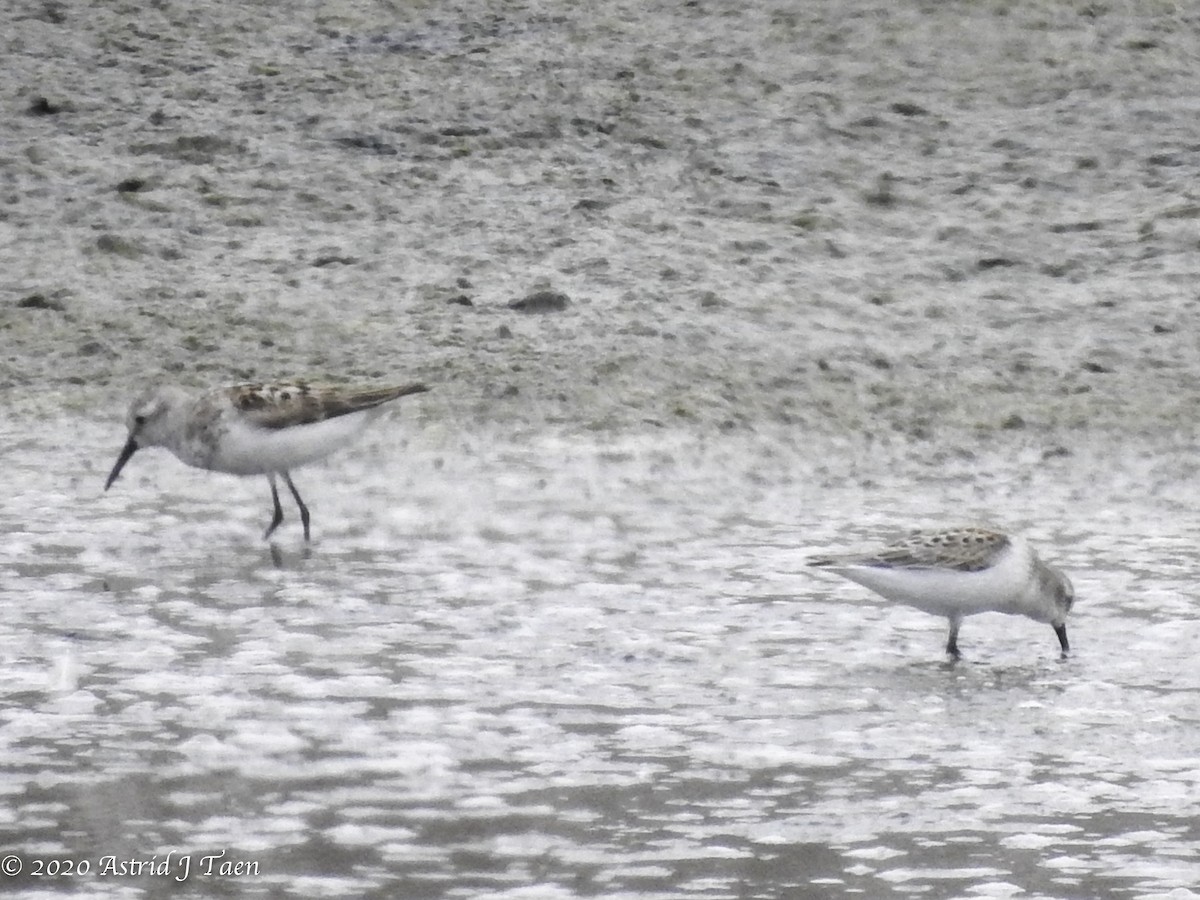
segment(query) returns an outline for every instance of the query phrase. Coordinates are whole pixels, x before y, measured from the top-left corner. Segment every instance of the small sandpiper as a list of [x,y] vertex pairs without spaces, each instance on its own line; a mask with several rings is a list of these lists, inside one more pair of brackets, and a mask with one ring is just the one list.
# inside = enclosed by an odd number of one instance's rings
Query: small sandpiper
[[1070,650],[1065,622],[1074,602],[1074,588],[1065,574],[1042,561],[1023,538],[976,526],[940,530],[918,531],[889,547],[873,552],[822,557],[809,560],[809,565],[829,570],[874,591],[885,598],[950,620],[946,652],[957,659],[960,655],[957,639],[963,617],[991,611],[1023,616],[1052,625],[1064,655]]
[[196,393],[176,386],[152,386],[134,400],[127,415],[128,439],[104,485],[107,492],[134,453],[143,447],[163,446],[189,466],[239,475],[266,475],[272,491],[273,517],[263,536],[267,540],[284,519],[275,478],[280,474],[298,505],[306,542],[310,539],[310,514],[292,480],[289,470],[325,457],[358,437],[368,424],[382,413],[384,405],[401,397],[429,390],[422,384],[370,388],[317,385],[296,381],[274,383],[240,384]]

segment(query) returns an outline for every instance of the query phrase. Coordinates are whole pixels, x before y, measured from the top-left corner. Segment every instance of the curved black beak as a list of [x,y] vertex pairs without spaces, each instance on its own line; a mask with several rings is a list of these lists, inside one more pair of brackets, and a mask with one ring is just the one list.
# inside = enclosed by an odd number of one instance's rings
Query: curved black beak
[[1065,622],[1064,624],[1052,625],[1060,643],[1062,651],[1065,654],[1070,651]]
[[123,448],[118,458],[105,483],[104,490],[107,491],[118,476],[123,467],[139,448],[138,444],[134,436],[130,436]]

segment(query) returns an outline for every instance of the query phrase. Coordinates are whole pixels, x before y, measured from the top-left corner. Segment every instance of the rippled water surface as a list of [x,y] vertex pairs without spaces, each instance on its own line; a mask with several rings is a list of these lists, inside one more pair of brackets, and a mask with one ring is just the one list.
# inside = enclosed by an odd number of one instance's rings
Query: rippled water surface
[[[1117,460],[1099,478],[1076,458],[1015,460],[1000,476],[977,460],[934,476],[889,475],[862,447],[825,462],[766,439],[732,435],[701,440],[662,429],[619,441],[543,438],[522,446],[440,434],[397,445],[396,429],[383,422],[362,445],[296,476],[313,512],[314,543],[306,553],[292,509],[273,549],[259,539],[270,510],[266,483],[188,470],[164,453],[140,453],[108,495],[99,489],[122,437],[113,425],[68,421],[61,444],[12,424],[0,512],[2,843],[25,867],[0,889],[117,897],[226,892],[258,896],[454,898],[1045,897],[1195,897],[1200,878],[1198,710],[1195,489],[1179,483],[1134,493]],[[804,555],[827,545],[871,543],[911,524],[983,519],[1020,529],[1074,577],[1079,599],[1071,626],[1075,654],[1061,661],[1051,629],[1024,619],[982,615],[963,626],[961,664],[943,660],[944,621],[875,601],[862,588],[805,571]],[[86,877],[31,875],[40,859],[91,865]],[[154,859],[170,872],[130,877],[113,866]],[[221,862],[255,867],[258,874],[219,874]]]

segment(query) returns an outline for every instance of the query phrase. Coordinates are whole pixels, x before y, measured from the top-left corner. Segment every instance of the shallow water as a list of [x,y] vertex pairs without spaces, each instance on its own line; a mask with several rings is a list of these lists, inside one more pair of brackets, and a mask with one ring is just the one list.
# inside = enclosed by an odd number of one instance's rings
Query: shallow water
[[[296,477],[313,511],[314,545],[306,552],[292,509],[272,550],[259,537],[269,515],[266,483],[191,471],[163,453],[140,453],[108,495],[99,490],[120,438],[113,425],[70,421],[71,447],[48,447],[15,426],[7,467],[16,490],[0,497],[3,706],[2,840],[26,868],[4,888],[98,896],[179,896],[180,889],[278,896],[527,897],[1190,897],[1200,878],[1196,751],[1199,617],[1191,588],[1196,528],[1183,512],[1195,498],[1183,485],[1131,502],[1116,467],[1099,479],[1076,458],[1033,465],[967,461],[938,475],[897,458],[868,472],[860,447],[815,463],[775,439],[746,435],[704,439],[660,429],[622,440],[542,437],[520,446],[449,433],[416,435],[403,445],[385,422],[362,445]],[[1020,527],[1077,582],[1072,657],[1060,660],[1052,630],[1024,619],[983,615],[965,623],[961,664],[943,660],[944,622],[875,601],[862,588],[804,571],[803,555],[821,546],[868,543],[940,510]],[[31,877],[38,858],[91,864],[89,876]],[[112,873],[122,861],[153,859],[169,871],[135,877]],[[257,875],[219,875],[229,860],[257,865]],[[985,470],[965,490],[959,474]]]

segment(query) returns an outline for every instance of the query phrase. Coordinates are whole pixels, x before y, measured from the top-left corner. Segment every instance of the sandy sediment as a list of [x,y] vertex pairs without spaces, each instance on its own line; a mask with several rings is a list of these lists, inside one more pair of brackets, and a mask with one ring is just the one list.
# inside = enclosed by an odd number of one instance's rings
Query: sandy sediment
[[[331,379],[423,379],[437,389],[421,401],[422,416],[471,428],[774,430],[806,440],[880,434],[965,444],[1006,436],[1053,450],[1120,435],[1173,436],[1197,420],[1196,243],[1195,67],[1200,31],[1184,14],[1126,4],[983,3],[900,9],[888,2],[819,3],[378,4],[20,4],[4,17],[5,128],[1,136],[0,392],[17,415],[52,401],[63,410],[119,410],[139,382],[157,376],[197,384],[298,375]],[[565,293],[566,308],[523,312],[509,304],[540,289]]]

